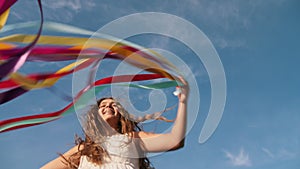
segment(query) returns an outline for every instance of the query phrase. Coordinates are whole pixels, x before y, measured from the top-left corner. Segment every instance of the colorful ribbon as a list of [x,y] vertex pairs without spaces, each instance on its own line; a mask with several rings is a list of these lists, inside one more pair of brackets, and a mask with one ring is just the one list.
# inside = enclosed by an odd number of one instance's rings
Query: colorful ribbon
[[[87,99],[82,99],[85,95],[89,95],[91,90],[89,90],[85,92],[79,92],[79,95],[75,97],[76,99],[72,102],[62,109],[58,111],[44,114],[35,115],[22,117],[10,119],[8,120],[0,121],[0,132],[3,132],[13,130],[18,128],[22,128],[31,126],[46,123],[55,120],[64,116],[72,112],[74,112],[74,105],[77,101],[82,103],[79,104],[83,106],[85,102],[81,102],[86,100]],[[99,80],[95,82],[95,93],[99,93],[101,91],[105,88],[110,86],[111,83],[117,83],[135,81],[149,80],[159,78],[163,78],[165,77],[155,74],[141,74],[137,75],[126,75],[110,77]],[[119,85],[125,86],[128,86],[137,88],[146,89],[159,89],[171,87],[174,87],[178,85],[176,81],[170,81],[166,82],[163,82],[154,84],[146,85],[128,84],[124,83]]]
[[[152,74],[125,75],[113,76],[101,79],[94,82],[87,83],[85,87],[78,92],[70,103],[60,110],[53,112],[9,119],[0,121],[0,132],[4,132],[17,129],[46,123],[60,118],[75,111],[75,106],[83,107],[87,101],[91,96],[92,92],[99,93],[105,88],[114,85],[133,87],[143,89],[160,89],[177,86],[176,76],[172,75],[173,72],[178,73],[177,68],[162,56],[154,51],[145,49],[145,48],[127,41],[122,40],[106,35],[97,33],[68,25],[50,22],[44,24],[42,5],[40,0],[37,0],[40,11],[41,19],[40,23],[34,22],[17,24],[4,27],[0,32],[5,32],[19,28],[27,28],[39,26],[37,35],[19,34],[11,35],[0,38],[0,90],[4,90],[0,95],[0,105],[17,98],[28,91],[46,88],[51,89],[56,83],[60,79],[75,72],[91,67],[94,67],[90,74],[91,78],[98,62],[104,59],[115,59],[124,61],[133,66],[152,73]],[[37,73],[26,75],[17,71],[27,62],[33,62],[40,61],[44,62],[63,61],[69,61],[74,59],[74,62],[54,72],[48,73]],[[9,9],[17,0],[0,0],[0,28],[5,24],[9,11]],[[40,35],[43,28],[56,31],[81,35],[81,37],[71,36],[58,36]],[[142,81],[158,79],[163,78],[170,80],[168,81],[144,85],[129,83],[135,81]],[[95,35],[96,38],[90,38],[82,37],[82,35]]]
[[[41,33],[44,19],[43,18],[43,14],[42,5],[40,0],[38,0],[39,9],[40,9],[41,20],[38,32],[36,36],[34,37],[33,41],[29,43],[30,44],[20,50],[12,53],[13,58],[12,58],[6,62],[0,65],[0,71],[1,69],[0,76],[0,80],[5,77],[10,73],[12,72],[16,72],[25,62],[27,58],[30,53],[32,47],[35,45],[39,38]],[[4,3],[3,8],[10,7],[9,5],[12,5],[15,2],[13,1],[9,1],[6,3]],[[0,14],[2,14],[1,10],[0,9]],[[4,5],[7,4],[9,4],[8,5]],[[7,3],[10,2],[12,3]]]

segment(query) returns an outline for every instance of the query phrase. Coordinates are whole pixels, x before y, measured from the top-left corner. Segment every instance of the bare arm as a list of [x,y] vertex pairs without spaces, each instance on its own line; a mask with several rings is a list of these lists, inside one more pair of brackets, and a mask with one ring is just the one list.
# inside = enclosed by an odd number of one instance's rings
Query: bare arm
[[170,133],[163,134],[159,134],[144,132],[145,131],[137,132],[135,136],[135,137],[140,138],[143,145],[142,145],[145,151],[150,152],[157,152],[168,151],[173,149],[177,149],[183,146],[186,129],[187,109],[187,101],[189,89],[187,82],[182,78],[180,78],[181,82],[185,85],[181,87],[181,92],[178,96],[179,102],[178,107],[177,116],[172,129]]
[[[49,162],[40,168],[41,169],[68,169],[68,166],[62,162],[64,161],[63,157],[60,156],[55,159]],[[62,155],[67,159],[73,154],[77,152],[78,152],[78,147],[77,145],[75,146],[65,153]]]

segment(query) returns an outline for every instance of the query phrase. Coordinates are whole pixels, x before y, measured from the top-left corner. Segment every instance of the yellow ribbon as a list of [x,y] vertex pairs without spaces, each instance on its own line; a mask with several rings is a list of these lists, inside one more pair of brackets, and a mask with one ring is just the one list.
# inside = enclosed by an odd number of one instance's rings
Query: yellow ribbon
[[[55,77],[43,80],[44,81],[35,80],[27,77],[17,72],[10,74],[10,78],[14,81],[19,84],[24,88],[28,90],[42,88],[49,87],[55,84],[61,77]],[[69,71],[75,67],[89,60],[90,59],[84,59],[77,61],[66,66],[54,73],[55,74],[64,73]]]
[[[174,80],[174,78],[168,73],[158,64],[150,60],[143,57],[137,53],[135,52],[130,51],[124,48],[122,48],[123,44],[121,43],[106,39],[87,38],[73,37],[51,36],[44,36],[40,36],[40,37],[37,43],[38,44],[46,44],[59,45],[63,45],[78,46],[76,47],[80,49],[95,48],[100,48],[108,50],[115,53],[120,54],[120,56],[124,56],[125,61],[138,67],[145,70],[163,75],[168,78],[172,80]],[[35,36],[33,35],[15,34],[17,35],[13,35],[0,38],[0,42],[12,42],[25,43],[29,43],[33,40]],[[126,60],[129,59],[131,60]]]
[[3,12],[1,16],[0,14],[0,31],[2,29],[6,22],[9,14],[10,9],[7,9],[4,13]]

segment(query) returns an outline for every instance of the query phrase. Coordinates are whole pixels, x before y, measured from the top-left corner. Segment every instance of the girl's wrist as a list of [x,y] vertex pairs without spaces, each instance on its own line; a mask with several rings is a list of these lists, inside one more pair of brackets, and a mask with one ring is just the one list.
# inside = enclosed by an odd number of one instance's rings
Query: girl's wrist
[[186,104],[187,100],[186,99],[184,100],[179,100],[179,103],[184,104]]

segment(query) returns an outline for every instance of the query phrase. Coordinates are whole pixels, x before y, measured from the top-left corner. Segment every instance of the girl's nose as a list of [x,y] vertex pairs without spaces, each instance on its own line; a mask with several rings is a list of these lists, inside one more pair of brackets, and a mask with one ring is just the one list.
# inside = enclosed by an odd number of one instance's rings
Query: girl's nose
[[107,103],[105,107],[107,107],[112,108],[112,104],[108,103],[108,105]]

